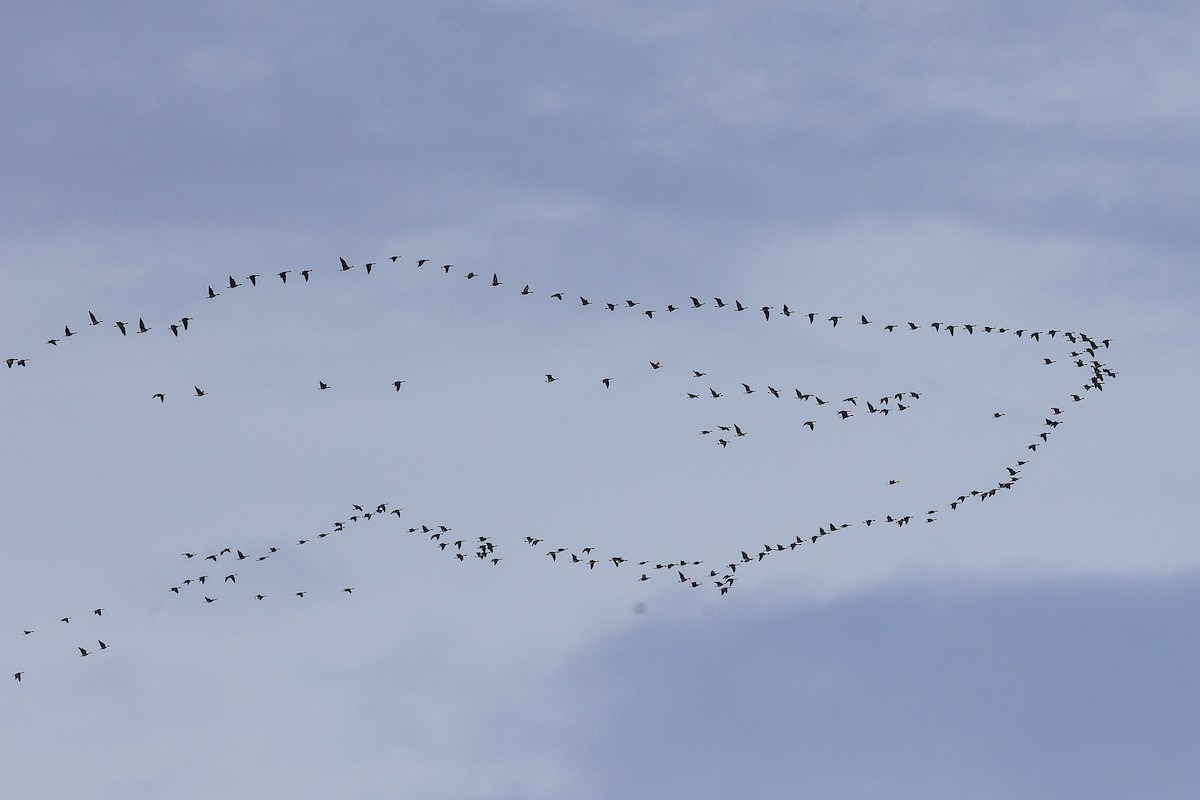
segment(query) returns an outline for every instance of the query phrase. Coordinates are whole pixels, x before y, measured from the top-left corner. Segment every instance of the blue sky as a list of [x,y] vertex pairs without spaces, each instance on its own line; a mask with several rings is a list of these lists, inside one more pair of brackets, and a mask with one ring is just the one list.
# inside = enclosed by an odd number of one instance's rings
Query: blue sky
[[[1197,737],[1194,623],[1200,551],[1195,542],[1196,243],[1197,11],[1184,4],[681,4],[470,2],[441,4],[128,4],[115,11],[74,3],[17,10],[1,35],[0,128],[0,355],[29,361],[0,372],[6,420],[0,657],[10,672],[0,739],[22,796],[162,797],[204,793],[448,797],[986,797],[1196,796],[1200,779],[1183,748]],[[1085,332],[1113,342],[1097,356],[1120,376],[1083,400],[1069,342],[931,331],[932,322]],[[741,568],[731,593],[685,587],[651,564],[700,559],[690,578],[833,522],[851,528]],[[502,562],[451,558],[419,526],[471,543],[488,536]],[[993,485],[1023,459],[1015,490],[949,510],[955,495]],[[555,547],[630,558],[622,567],[551,562]],[[921,395],[885,419],[860,404],[900,390]],[[204,590],[169,591],[225,546]],[[354,505],[403,507],[402,515],[346,523]],[[705,431],[736,424],[748,433],[722,448]],[[891,513],[917,513],[914,525],[863,524]],[[796,387],[830,398],[827,408],[787,397]],[[122,337],[112,323],[141,319],[153,330]],[[1066,403],[1058,429],[1042,420]],[[714,308],[716,296],[751,311]]]

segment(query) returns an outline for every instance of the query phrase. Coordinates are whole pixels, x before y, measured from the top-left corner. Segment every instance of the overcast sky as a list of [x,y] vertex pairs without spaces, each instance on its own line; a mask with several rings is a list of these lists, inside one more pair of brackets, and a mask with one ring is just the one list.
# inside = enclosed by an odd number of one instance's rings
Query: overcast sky
[[[0,631],[5,784],[14,796],[479,798],[1197,797],[1200,548],[1195,539],[1198,360],[1199,14],[1190,4],[700,3],[247,4],[53,4],[11,9],[0,37],[0,360],[0,401],[4,410]],[[1083,389],[1100,362],[1104,388]]]

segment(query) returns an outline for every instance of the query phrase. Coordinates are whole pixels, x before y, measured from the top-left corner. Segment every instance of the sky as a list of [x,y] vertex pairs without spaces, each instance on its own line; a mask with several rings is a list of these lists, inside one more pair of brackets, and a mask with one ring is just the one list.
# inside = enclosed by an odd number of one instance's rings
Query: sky
[[0,542],[0,741],[7,787],[21,797],[347,796],[369,798],[1040,798],[1195,797],[1200,587],[1196,468],[1197,249],[1198,13],[1186,3],[643,3],[505,2],[57,4],[15,8],[0,35],[0,335],[4,526]]

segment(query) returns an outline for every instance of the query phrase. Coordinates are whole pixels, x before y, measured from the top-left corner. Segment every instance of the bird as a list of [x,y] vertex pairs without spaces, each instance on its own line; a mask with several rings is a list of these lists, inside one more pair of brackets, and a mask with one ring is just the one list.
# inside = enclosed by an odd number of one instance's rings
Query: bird
[[303,591],[299,592],[295,592],[295,596],[302,598],[304,597],[307,592]]
[[122,321],[117,321],[114,323],[114,327],[118,328],[122,336],[127,335],[126,328],[127,323]]
[[312,271],[310,268],[305,270],[301,270],[300,273],[305,282],[309,282],[310,275]]
[[209,393],[197,386],[194,386],[195,392],[196,397],[202,397],[207,395]]
[[237,283],[231,274],[228,278],[228,287],[232,289],[233,288],[238,288],[242,284]]
[[347,587],[342,589],[342,591],[348,594],[352,593],[354,589],[354,587]]
[[147,332],[152,329],[146,326],[143,319],[139,317],[138,324],[138,333],[143,333]]
[[339,260],[341,269],[341,271],[347,271],[352,268],[353,265],[348,264],[348,263],[344,258],[339,256]]
[[613,380],[609,377],[601,378],[601,382],[606,388],[610,388],[611,380]]
[[179,332],[179,325],[173,323],[168,326],[174,336],[178,338]]
[[551,383],[559,379],[551,374],[546,374],[545,377],[547,383]]
[[24,673],[23,671],[18,671],[13,674],[14,679],[18,682],[22,682],[22,677]]
[[401,387],[405,382],[404,380],[395,380],[392,384],[397,392],[400,391]]
[[80,650],[80,655],[81,657],[85,657],[89,655],[89,651],[82,647],[78,647],[79,652]]
[[64,326],[64,337],[69,337],[74,335],[74,334],[71,330],[70,332],[69,326]]
[[367,275],[370,275],[373,267],[374,267],[374,262],[368,262],[364,264],[364,267]]
[[278,273],[277,272],[277,276],[281,279],[281,282],[286,283],[287,279],[287,275],[292,271],[288,270],[285,270]]
[[103,608],[97,608],[93,610],[93,614],[97,616],[102,616]]
[[211,285],[207,287],[208,289],[208,298],[211,299],[218,297],[219,293],[215,292],[211,286]]
[[108,645],[101,640],[97,640],[99,645],[99,649],[102,650],[108,649]]
[[261,276],[257,274],[252,274],[247,276],[247,280],[251,281],[252,286],[256,286],[257,278]]
[[656,370],[661,368],[661,362],[650,361],[649,363],[652,369]]
[[330,386],[330,385],[322,381],[319,381],[319,385],[318,389],[321,390],[325,390],[331,387]]
[[89,324],[93,326],[99,325],[102,321],[95,316],[94,312],[88,311],[90,323]]
[[527,283],[519,294],[524,295],[528,295],[532,293],[529,285]]
[[497,274],[493,273],[491,284],[493,286],[498,286],[502,285],[502,281],[498,280]]
[[158,399],[162,402],[165,402],[165,393],[159,392],[152,395],[152,399]]

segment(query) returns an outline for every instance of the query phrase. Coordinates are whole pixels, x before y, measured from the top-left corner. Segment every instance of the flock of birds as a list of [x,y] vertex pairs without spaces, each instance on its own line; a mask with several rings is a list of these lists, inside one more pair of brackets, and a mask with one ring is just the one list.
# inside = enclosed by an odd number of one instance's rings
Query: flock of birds
[[[601,551],[593,546],[574,548],[556,546],[541,537],[525,536],[523,544],[553,564],[576,569],[622,569],[639,583],[663,576],[675,584],[695,590],[709,585],[720,595],[727,595],[745,570],[771,556],[814,545],[823,537],[855,526],[890,525],[902,527],[914,522],[933,523],[944,510],[955,511],[972,501],[985,502],[1022,480],[1022,468],[1050,438],[1070,405],[1083,401],[1090,392],[1102,392],[1107,381],[1118,376],[1100,357],[1112,343],[1078,331],[1019,328],[989,324],[903,321],[881,323],[866,316],[794,311],[787,303],[754,307],[735,299],[689,297],[684,301],[650,309],[637,300],[597,301],[560,291],[541,293],[522,283],[516,294],[523,297],[538,296],[560,303],[578,303],[578,307],[637,314],[651,320],[704,308],[761,314],[764,324],[793,317],[802,324],[873,326],[888,334],[921,330],[950,337],[1007,336],[1035,343],[1059,342],[1066,355],[1040,356],[1041,365],[1067,364],[1084,374],[1077,388],[1045,411],[1044,422],[1023,447],[1029,454],[1004,465],[995,484],[969,488],[929,509],[897,511],[874,518],[829,522],[812,530],[790,533],[785,539],[745,548],[723,565],[709,565],[694,559],[647,560]],[[261,603],[275,598],[261,590],[243,588],[246,577],[237,565],[257,565],[284,554],[287,550],[364,530],[363,526],[390,519],[406,527],[407,535],[427,541],[431,548],[457,561],[497,567],[504,559],[503,544],[491,536],[461,534],[443,522],[409,522],[401,507],[391,502],[352,505],[348,515],[297,541],[256,548],[247,544],[227,545],[206,553],[202,547],[180,554],[187,563],[211,564],[211,570],[194,570],[163,588],[172,595],[209,605],[233,594]],[[827,417],[844,421],[861,414],[885,416],[902,413],[921,399],[921,392],[904,389],[876,397],[826,398],[809,389],[740,382],[732,387],[710,385],[703,370],[689,371],[698,388],[686,391],[687,400],[712,401],[732,393],[806,404]],[[87,328],[111,327],[122,337],[168,332],[175,338],[187,335],[199,316],[185,316],[163,323],[148,324],[144,317],[107,322],[89,310],[86,321],[46,340],[46,347],[61,348]],[[252,290],[274,277],[280,285],[310,283],[321,270],[313,267],[280,271],[269,277],[256,273],[208,286],[204,299],[215,300],[228,292]],[[732,422],[700,430],[723,449],[750,434],[740,423]],[[358,270],[369,276],[382,266],[403,267],[401,255],[356,266],[341,257],[333,272],[343,274]],[[92,657],[110,648],[103,639],[89,640],[76,646],[80,658]],[[489,277],[468,270],[462,277],[496,289],[509,285],[495,272]],[[10,371],[36,365],[40,359],[23,354],[2,359]],[[433,266],[423,257],[414,266],[452,274],[457,267],[449,263]],[[299,586],[288,593],[292,601],[302,601],[311,591]],[[193,384],[190,396],[205,398],[209,390]],[[98,606],[86,617],[101,622],[104,608]],[[387,387],[399,393],[407,381],[397,378]],[[611,388],[615,379],[604,375],[597,380],[604,389]],[[811,432],[820,421],[819,413],[802,425]],[[164,403],[169,393],[158,390],[149,400]],[[315,391],[329,391],[333,385],[318,379]],[[352,597],[356,587],[344,586],[334,592]],[[21,636],[34,637],[39,629],[31,626],[22,629]],[[561,379],[552,373],[544,373],[544,382],[552,385]],[[71,626],[72,615],[65,615],[52,624]],[[661,361],[649,361],[648,370],[664,369]],[[21,683],[27,671],[18,669],[12,677]]]

